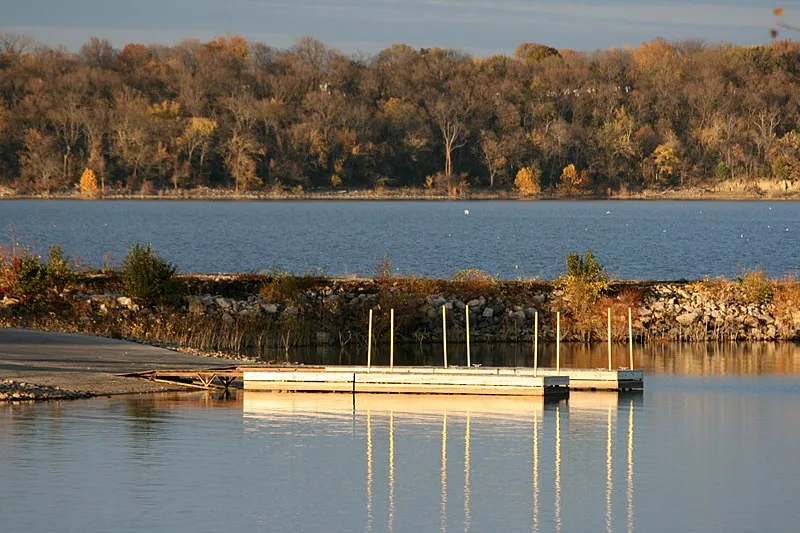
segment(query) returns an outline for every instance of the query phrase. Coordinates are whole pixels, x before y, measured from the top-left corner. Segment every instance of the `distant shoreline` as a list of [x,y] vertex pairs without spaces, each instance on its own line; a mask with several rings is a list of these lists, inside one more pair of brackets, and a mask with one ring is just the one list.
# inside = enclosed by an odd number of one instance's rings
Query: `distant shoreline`
[[189,189],[185,190],[165,190],[158,193],[142,194],[122,192],[111,192],[91,198],[81,196],[78,191],[46,194],[21,194],[11,191],[0,191],[0,200],[132,200],[245,201],[592,201],[625,200],[656,201],[661,200],[690,201],[752,201],[757,200],[780,201],[800,201],[800,192],[764,193],[737,191],[712,191],[701,189],[674,189],[663,191],[649,191],[603,195],[566,196],[547,194],[524,196],[509,192],[480,192],[456,195],[415,190],[391,190],[379,191],[364,189],[360,190],[285,192],[252,191],[238,192],[222,189]]

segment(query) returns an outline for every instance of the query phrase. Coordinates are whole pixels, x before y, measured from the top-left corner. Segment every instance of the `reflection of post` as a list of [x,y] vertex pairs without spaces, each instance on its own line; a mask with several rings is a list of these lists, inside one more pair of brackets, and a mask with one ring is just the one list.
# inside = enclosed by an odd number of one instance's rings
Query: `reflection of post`
[[446,474],[447,457],[446,453],[447,449],[447,414],[445,410],[443,414],[442,439],[442,444],[441,459],[442,463],[441,470],[441,511],[440,532],[446,532],[446,520],[447,516],[446,512],[447,494],[447,472]]
[[611,407],[609,407],[607,417],[607,437],[606,460],[606,526],[609,533],[613,532],[613,517],[612,504],[613,488],[612,439],[612,416]]
[[533,457],[532,461],[533,507],[533,526],[532,531],[535,533],[539,532],[539,445],[538,422],[538,415],[534,413],[533,436]]
[[466,416],[465,441],[465,449],[464,472],[465,479],[464,494],[464,529],[465,533],[469,532],[471,528],[470,490],[470,471],[471,467],[470,460],[470,413],[468,410]]
[[369,409],[367,412],[367,491],[367,523],[366,530],[369,532],[373,530],[373,511],[372,492],[373,470],[373,448],[372,439],[371,416]]
[[560,406],[556,406],[555,419],[555,462],[554,485],[554,523],[556,532],[560,533],[561,529],[561,457],[560,412]]
[[627,525],[628,533],[632,533],[633,529],[633,493],[634,489],[633,484],[633,457],[634,450],[633,446],[634,430],[634,408],[633,401],[631,398],[629,405],[628,435],[627,446]]
[[390,533],[394,531],[395,497],[395,457],[394,434],[394,424],[393,411],[390,411],[389,426],[389,501],[388,524],[388,530]]

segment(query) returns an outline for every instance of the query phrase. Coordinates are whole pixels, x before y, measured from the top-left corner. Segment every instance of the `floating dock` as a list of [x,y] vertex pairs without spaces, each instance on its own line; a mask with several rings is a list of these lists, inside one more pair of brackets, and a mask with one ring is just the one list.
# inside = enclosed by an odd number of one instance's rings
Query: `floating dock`
[[569,392],[569,378],[565,376],[534,376],[530,373],[514,373],[513,369],[452,367],[448,368],[428,367],[331,366],[318,367],[292,366],[284,367],[243,369],[244,390],[328,392],[436,394],[495,395],[566,397]]
[[641,370],[564,369],[501,367],[427,367],[264,365],[215,368],[200,370],[151,370],[127,375],[153,380],[184,384],[191,387],[208,388],[218,386],[227,388],[240,379],[243,389],[257,391],[379,393],[486,395],[564,397],[572,390],[594,390],[617,391],[642,390],[644,378]]

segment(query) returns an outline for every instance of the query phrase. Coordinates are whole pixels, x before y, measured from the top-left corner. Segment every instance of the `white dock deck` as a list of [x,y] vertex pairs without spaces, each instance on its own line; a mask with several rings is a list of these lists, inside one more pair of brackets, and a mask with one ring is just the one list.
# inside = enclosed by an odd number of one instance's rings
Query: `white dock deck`
[[289,366],[266,368],[243,368],[244,390],[327,392],[436,394],[538,396],[567,396],[569,391],[569,376],[534,376],[532,372],[514,372],[521,369],[494,368],[436,367],[398,367],[334,366],[316,367]]

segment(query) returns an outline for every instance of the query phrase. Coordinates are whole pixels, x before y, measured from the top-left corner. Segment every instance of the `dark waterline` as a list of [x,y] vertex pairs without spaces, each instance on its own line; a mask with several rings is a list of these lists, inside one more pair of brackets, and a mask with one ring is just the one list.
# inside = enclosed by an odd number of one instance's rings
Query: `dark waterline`
[[67,253],[84,259],[93,266],[101,266],[105,255],[118,265],[133,241],[149,243],[182,271],[203,273],[263,271],[276,268],[295,273],[320,272],[332,275],[374,276],[377,262],[389,256],[396,274],[449,278],[460,269],[477,268],[505,279],[553,278],[562,272],[565,254],[591,248],[613,276],[624,279],[695,279],[719,276],[734,277],[749,269],[761,268],[774,277],[796,272],[800,266],[800,210],[795,202],[659,201],[566,201],[532,202],[493,201],[467,202],[288,201],[270,202],[13,200],[0,202],[0,230],[22,243],[31,243],[41,253],[52,243],[61,242]]

